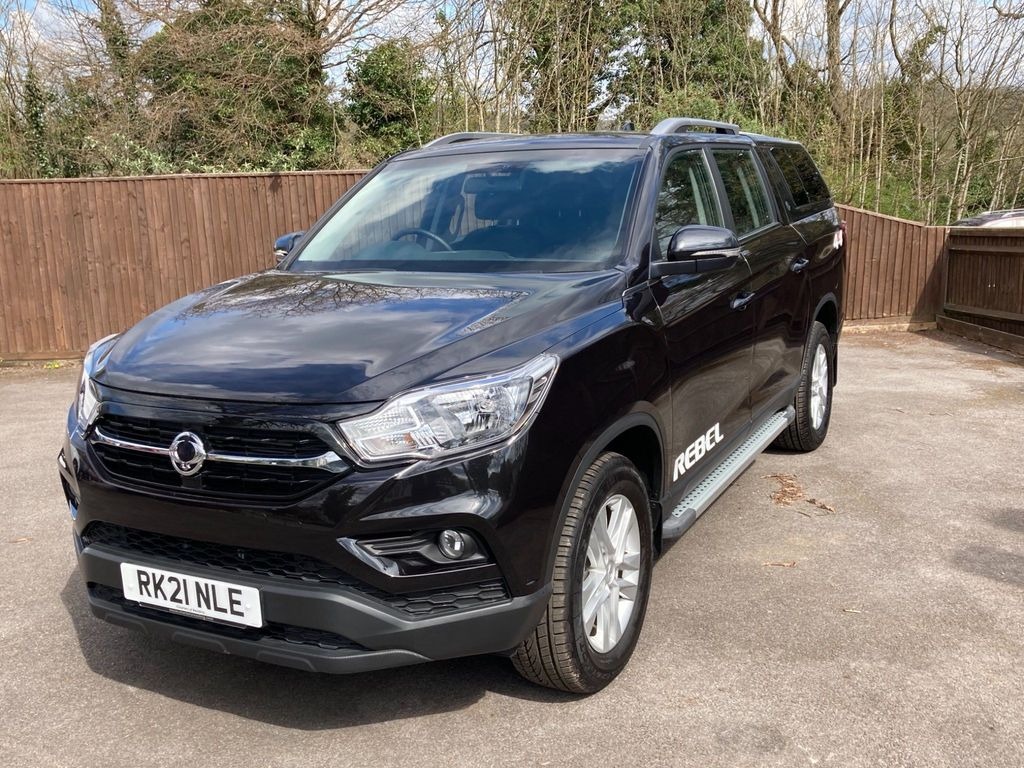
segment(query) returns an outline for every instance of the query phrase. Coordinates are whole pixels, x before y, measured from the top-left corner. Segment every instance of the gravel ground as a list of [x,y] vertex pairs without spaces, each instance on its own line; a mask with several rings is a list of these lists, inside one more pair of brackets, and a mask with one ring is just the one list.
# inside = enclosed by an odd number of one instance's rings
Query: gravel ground
[[658,563],[645,631],[629,667],[614,685],[589,698],[572,698],[523,684],[503,658],[475,658],[350,677],[317,676],[147,639],[92,618],[75,564],[54,462],[75,378],[75,369],[0,369],[0,693],[0,754],[6,766],[213,766],[683,765],[987,766],[1022,766],[1024,757],[1024,366],[1020,359],[938,333],[849,336],[843,341],[831,435],[813,455],[765,454]]

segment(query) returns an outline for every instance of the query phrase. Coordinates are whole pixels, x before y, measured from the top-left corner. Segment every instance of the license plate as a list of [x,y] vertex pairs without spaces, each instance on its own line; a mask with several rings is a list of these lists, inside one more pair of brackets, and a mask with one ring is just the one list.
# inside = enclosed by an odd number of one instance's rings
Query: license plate
[[263,623],[259,591],[255,588],[122,562],[120,566],[125,599],[196,617],[252,627],[261,627]]

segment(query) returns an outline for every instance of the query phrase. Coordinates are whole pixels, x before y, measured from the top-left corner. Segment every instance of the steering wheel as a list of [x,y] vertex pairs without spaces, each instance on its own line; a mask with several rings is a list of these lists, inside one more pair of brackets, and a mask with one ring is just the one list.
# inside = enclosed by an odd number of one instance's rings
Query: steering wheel
[[402,229],[397,232],[392,236],[391,240],[396,241],[404,237],[411,235],[416,235],[425,237],[441,245],[447,252],[454,252],[450,244],[438,235],[421,228],[411,227]]

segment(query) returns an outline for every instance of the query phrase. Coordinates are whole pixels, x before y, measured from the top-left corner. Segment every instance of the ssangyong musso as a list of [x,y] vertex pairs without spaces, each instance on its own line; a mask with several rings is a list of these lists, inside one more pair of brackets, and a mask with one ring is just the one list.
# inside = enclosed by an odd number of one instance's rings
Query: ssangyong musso
[[600,690],[627,664],[643,624],[654,557],[666,541],[682,534],[767,445],[810,452],[827,433],[842,317],[844,231],[821,175],[801,145],[702,120],[673,118],[646,133],[529,136],[454,134],[384,162],[350,191],[306,234],[281,241],[288,253],[276,268],[211,287],[175,302],[89,349],[58,463],[91,610],[109,622],[201,647],[309,670],[343,673],[484,653],[506,654],[532,682],[576,692]]

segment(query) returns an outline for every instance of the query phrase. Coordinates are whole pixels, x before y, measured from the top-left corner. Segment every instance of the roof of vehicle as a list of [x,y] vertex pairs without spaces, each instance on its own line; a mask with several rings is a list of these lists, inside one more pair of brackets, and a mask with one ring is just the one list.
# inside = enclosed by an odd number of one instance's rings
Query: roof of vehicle
[[1002,222],[1004,226],[1019,226],[1019,222],[1024,222],[1024,209],[1005,209],[985,212],[969,217],[964,218],[955,222],[950,226],[999,226]]
[[660,142],[683,143],[689,142],[698,143],[736,142],[751,143],[798,143],[785,139],[741,132],[733,133],[715,133],[703,130],[667,133],[649,133],[633,131],[614,131],[582,133],[530,134],[476,133],[471,132],[454,134],[442,137],[419,148],[412,149],[397,156],[402,158],[528,150],[533,149],[627,149],[642,150],[650,148]]
[[642,149],[650,145],[651,135],[633,132],[597,132],[591,133],[539,134],[454,134],[452,141],[446,136],[417,149],[410,151],[418,155],[427,154],[467,153],[548,148],[579,149]]

